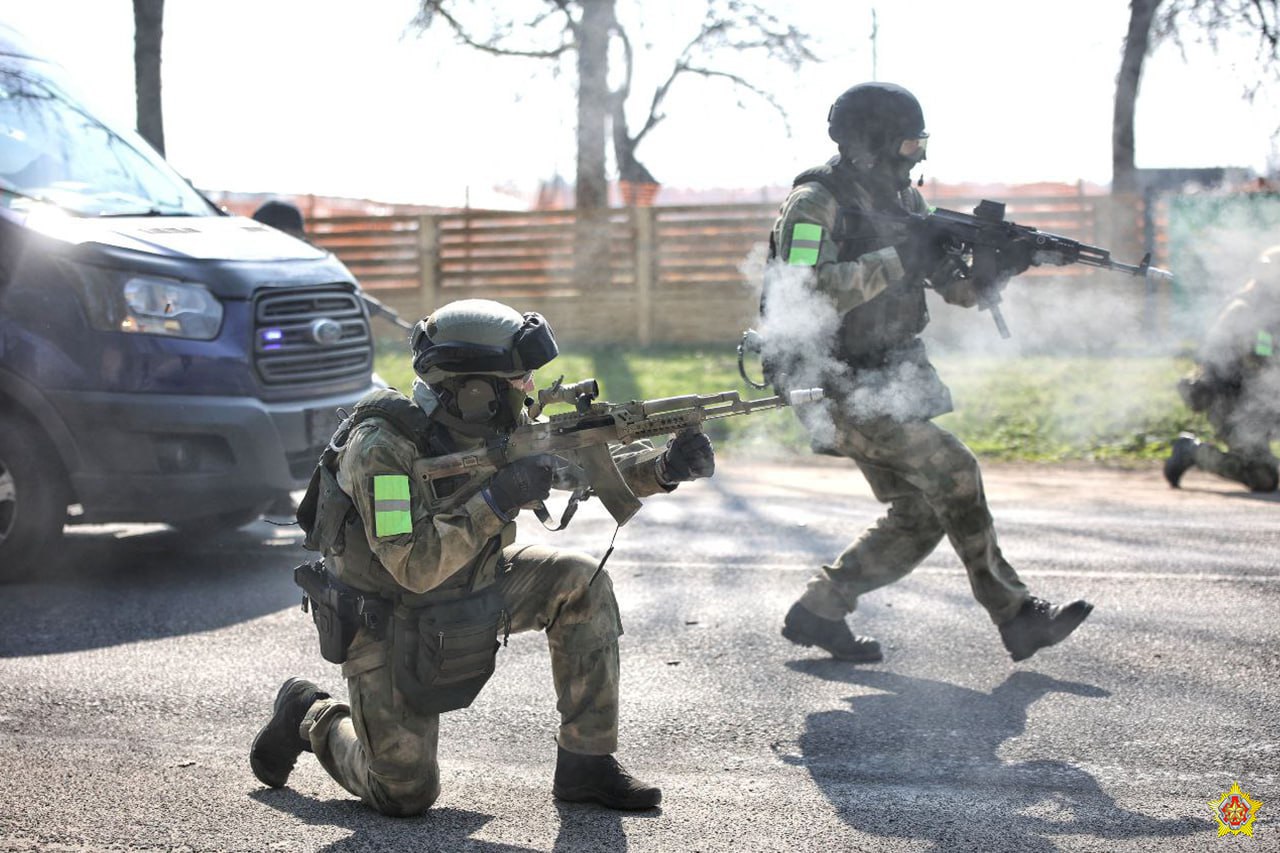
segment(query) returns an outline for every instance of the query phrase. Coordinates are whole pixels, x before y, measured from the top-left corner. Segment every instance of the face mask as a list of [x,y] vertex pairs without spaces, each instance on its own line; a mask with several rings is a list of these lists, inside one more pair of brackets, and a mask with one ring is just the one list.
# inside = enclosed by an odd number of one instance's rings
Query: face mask
[[497,392],[492,381],[474,377],[464,382],[458,387],[454,399],[454,403],[462,420],[469,424],[486,424],[495,418],[501,408]]

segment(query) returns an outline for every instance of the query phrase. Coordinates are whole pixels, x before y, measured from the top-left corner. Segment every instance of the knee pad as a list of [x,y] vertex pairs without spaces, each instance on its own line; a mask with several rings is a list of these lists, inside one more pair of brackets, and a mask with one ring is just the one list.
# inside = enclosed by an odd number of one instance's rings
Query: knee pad
[[380,779],[371,774],[369,789],[373,807],[382,814],[392,817],[412,817],[420,815],[429,810],[440,794],[440,785],[437,779],[426,779],[409,781],[389,780]]

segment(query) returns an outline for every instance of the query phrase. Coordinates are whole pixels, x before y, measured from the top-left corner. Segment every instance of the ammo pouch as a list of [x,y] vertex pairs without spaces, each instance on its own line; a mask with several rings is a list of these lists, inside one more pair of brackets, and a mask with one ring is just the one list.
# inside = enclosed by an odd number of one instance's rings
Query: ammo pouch
[[396,605],[392,619],[393,680],[396,687],[415,711],[426,714],[436,714],[468,707],[495,670],[499,629],[505,625],[509,633],[509,617],[503,609],[501,597],[495,584],[457,598],[411,607]]

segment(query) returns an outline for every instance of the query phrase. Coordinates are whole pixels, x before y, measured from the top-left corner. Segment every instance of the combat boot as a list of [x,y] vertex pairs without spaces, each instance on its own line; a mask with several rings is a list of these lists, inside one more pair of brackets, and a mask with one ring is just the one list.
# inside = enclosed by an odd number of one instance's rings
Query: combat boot
[[610,808],[622,810],[640,810],[654,808],[661,802],[661,789],[647,785],[626,772],[612,755],[589,755],[573,752],[558,746],[558,755],[552,794],[558,799],[571,802],[594,802]]
[[1079,600],[1063,605],[1055,605],[1033,596],[1028,596],[1018,612],[1013,618],[998,627],[1004,644],[1014,661],[1025,660],[1042,648],[1056,644],[1072,633],[1092,611],[1093,605],[1083,600]]
[[1184,473],[1195,465],[1195,452],[1200,443],[1193,434],[1183,432],[1172,442],[1170,455],[1165,461],[1163,471],[1165,477],[1171,487],[1177,488]]
[[876,662],[884,659],[879,644],[874,638],[853,635],[843,619],[831,620],[819,617],[797,602],[790,609],[785,617],[781,634],[792,642],[805,647],[816,646],[825,650],[837,659],[853,662]]
[[264,784],[276,789],[285,785],[299,755],[304,751],[311,751],[311,744],[300,735],[299,729],[305,715],[315,701],[330,697],[310,681],[298,678],[290,678],[281,686],[274,703],[273,716],[257,734],[251,747],[250,762],[254,775]]

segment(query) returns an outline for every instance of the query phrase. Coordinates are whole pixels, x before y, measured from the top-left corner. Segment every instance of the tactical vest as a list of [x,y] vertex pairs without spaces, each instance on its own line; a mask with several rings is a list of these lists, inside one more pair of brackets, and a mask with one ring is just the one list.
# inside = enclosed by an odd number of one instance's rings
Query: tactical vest
[[[348,677],[384,664],[390,665],[392,684],[410,708],[421,714],[438,714],[469,706],[494,672],[499,632],[511,621],[495,582],[503,548],[515,541],[515,523],[505,524],[498,535],[490,538],[469,563],[429,591],[417,595],[404,590],[374,555],[353,500],[338,486],[338,461],[354,430],[367,421],[378,421],[378,428],[389,428],[411,441],[421,456],[439,456],[453,451],[453,439],[443,421],[448,417],[438,407],[428,411],[398,392],[388,388],[365,396],[339,427],[321,457],[297,516],[306,536],[304,546],[325,554],[325,571],[318,573],[306,565],[295,570],[295,579],[308,593],[324,659],[341,664]],[[466,474],[432,481],[426,509],[433,514],[452,511],[476,494],[486,481],[483,475]],[[369,632],[352,659],[347,656],[362,624]],[[377,618],[370,622],[367,599],[371,599]]]
[[[928,324],[929,318],[922,280],[895,284],[865,303],[852,309],[844,315],[837,333],[837,357],[854,367],[876,367],[892,358],[893,351],[912,343]],[[878,207],[871,190],[859,181],[853,166],[838,157],[822,166],[805,171],[795,178],[793,187],[816,182],[833,195],[839,207],[831,237],[838,246],[838,261],[845,262],[898,243],[901,238],[865,213]],[[910,212],[922,212],[927,208],[918,190],[908,186],[886,201]]]
[[[498,553],[514,540],[514,525],[508,525],[481,550],[477,557],[434,589],[417,597],[408,594],[379,562],[366,537],[365,526],[349,496],[337,484],[338,457],[356,427],[373,419],[412,442],[421,456],[437,456],[455,451],[447,427],[408,397],[393,389],[382,389],[364,396],[335,432],[319,462],[307,492],[298,509],[298,521],[306,536],[303,547],[322,553],[334,576],[349,587],[397,600],[436,600],[493,583]],[[426,509],[433,514],[451,511],[475,495],[486,481],[484,476],[465,474],[433,481]]]

